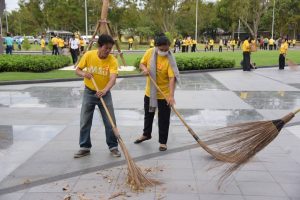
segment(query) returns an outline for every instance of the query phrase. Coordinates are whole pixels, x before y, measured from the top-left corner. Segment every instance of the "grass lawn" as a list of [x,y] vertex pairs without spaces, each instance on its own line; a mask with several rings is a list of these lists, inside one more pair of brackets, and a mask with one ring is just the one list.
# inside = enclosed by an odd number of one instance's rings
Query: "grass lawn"
[[[48,79],[69,78],[73,78],[77,77],[73,71],[57,70],[43,73],[17,72],[4,72],[0,73],[0,81],[24,80]],[[215,51],[213,52],[208,52],[186,53],[176,53],[175,56],[196,57],[218,57],[226,59],[233,59],[236,63],[236,67],[240,67],[240,62],[242,59],[242,51],[231,52],[233,51],[225,51],[221,53]],[[256,63],[258,67],[259,66],[265,66],[278,65],[278,51],[260,51],[254,52],[251,56],[252,61]],[[123,54],[127,65],[134,65],[135,60],[139,57],[141,57],[144,55],[141,53],[132,53],[128,54]],[[300,65],[300,50],[289,50],[287,57]],[[138,74],[138,70],[131,72],[121,72],[118,74],[123,75],[134,74]],[[122,63],[119,58],[120,65]]]

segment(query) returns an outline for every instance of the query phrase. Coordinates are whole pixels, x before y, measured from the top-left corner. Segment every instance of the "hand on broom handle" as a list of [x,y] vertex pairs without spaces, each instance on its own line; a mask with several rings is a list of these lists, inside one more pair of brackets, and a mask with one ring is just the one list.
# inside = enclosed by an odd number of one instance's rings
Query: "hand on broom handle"
[[[119,140],[121,138],[118,130],[116,127],[114,122],[108,109],[105,102],[102,97],[99,97],[100,100],[103,106],[108,117],[114,133],[117,139]],[[93,84],[96,89],[97,92],[100,91],[93,77],[92,76],[91,80]]]
[[[178,117],[188,130],[190,133],[194,138],[200,145],[201,146],[211,154],[212,153],[211,151],[204,142],[202,142],[198,136],[193,130],[185,121],[178,111],[177,111],[173,105],[171,105],[172,110],[173,110]],[[168,98],[159,87],[156,82],[151,76],[150,74],[148,75],[151,81],[155,86],[159,92],[163,95],[163,97],[167,100]]]

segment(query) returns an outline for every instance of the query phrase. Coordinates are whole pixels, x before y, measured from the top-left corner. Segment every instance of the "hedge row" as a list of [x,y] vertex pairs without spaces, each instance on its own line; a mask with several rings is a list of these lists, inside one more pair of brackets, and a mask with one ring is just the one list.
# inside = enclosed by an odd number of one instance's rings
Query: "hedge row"
[[45,55],[0,55],[0,72],[44,72],[64,67],[70,65],[71,61],[69,57],[60,55],[59,56]]
[[[235,65],[235,61],[233,60],[226,60],[221,58],[209,57],[188,57],[176,56],[176,60],[178,67],[180,71],[193,70],[209,69],[228,68],[233,68]],[[134,64],[137,69],[139,66],[139,62],[140,64],[141,57],[137,58]]]

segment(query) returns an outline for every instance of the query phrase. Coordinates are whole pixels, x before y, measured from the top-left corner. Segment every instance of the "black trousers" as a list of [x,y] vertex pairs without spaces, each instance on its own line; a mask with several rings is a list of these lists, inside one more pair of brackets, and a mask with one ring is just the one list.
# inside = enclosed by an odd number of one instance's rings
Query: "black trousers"
[[285,56],[282,54],[280,54],[279,57],[279,69],[284,69],[285,65]]
[[[162,99],[158,99],[158,116],[159,136],[159,143],[162,144],[166,144],[168,139],[169,128],[170,122],[170,117],[171,109],[167,104],[166,100]],[[155,115],[155,112],[149,112],[149,108],[150,98],[146,96],[144,98],[144,108],[145,112],[144,119],[144,126],[143,135],[147,137],[151,137],[153,120]]]
[[59,55],[58,49],[57,45],[53,45],[52,51],[52,55]]
[[79,49],[70,49],[71,54],[73,63],[74,64],[77,62],[79,53]]
[[222,52],[222,46],[219,46],[219,52]]
[[186,46],[182,46],[182,52],[185,52],[186,50]]
[[212,51],[213,51],[213,45],[210,45],[210,46],[209,50]]
[[243,52],[243,71],[250,71],[250,52]]
[[196,52],[196,44],[193,44],[192,47],[191,52]]

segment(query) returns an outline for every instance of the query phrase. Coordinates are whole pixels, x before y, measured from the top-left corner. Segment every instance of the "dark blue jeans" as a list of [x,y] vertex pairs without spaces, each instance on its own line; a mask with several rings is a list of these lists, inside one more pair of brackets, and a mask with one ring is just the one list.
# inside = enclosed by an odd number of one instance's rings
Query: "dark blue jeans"
[[6,48],[6,54],[12,54],[13,46],[9,45],[7,45]]
[[[90,88],[85,88],[84,90],[82,106],[81,110],[80,123],[80,138],[79,145],[80,143],[80,148],[86,150],[90,149],[92,146],[90,137],[90,133],[92,124],[94,110],[96,105],[99,107],[105,128],[106,138],[106,142],[110,150],[116,149],[118,148],[118,144],[117,139],[114,134],[113,130],[100,99],[96,96],[95,91],[88,89]],[[112,99],[111,94],[112,93],[108,92],[107,93],[103,98],[115,124],[116,124]]]

